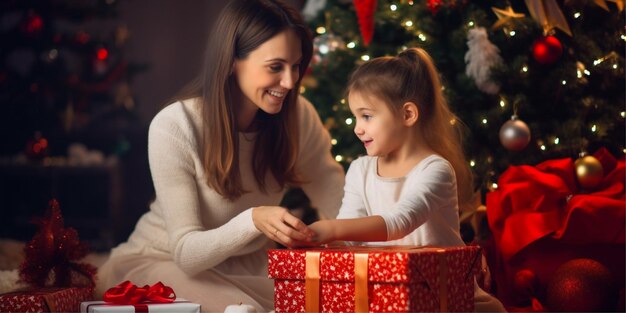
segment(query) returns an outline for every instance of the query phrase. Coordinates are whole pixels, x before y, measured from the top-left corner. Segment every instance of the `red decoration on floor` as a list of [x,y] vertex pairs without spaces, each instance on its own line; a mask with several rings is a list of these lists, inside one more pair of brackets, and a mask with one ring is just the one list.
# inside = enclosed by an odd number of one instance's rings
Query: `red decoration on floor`
[[[97,269],[90,264],[74,262],[85,257],[89,251],[87,244],[79,240],[77,231],[72,228],[65,228],[58,201],[54,199],[49,202],[49,206],[45,218],[34,220],[39,226],[38,231],[24,249],[25,258],[20,268],[20,280],[36,287],[43,287],[51,285],[55,287],[86,286],[95,287],[94,277]],[[52,284],[48,284],[51,277],[53,278]]]
[[372,39],[374,31],[374,14],[376,10],[377,6],[377,0],[354,0],[354,3],[358,19],[358,21],[364,45],[368,46]]
[[534,59],[538,62],[542,64],[552,64],[559,60],[563,52],[563,48],[561,43],[556,37],[552,36],[545,36],[547,37],[542,37],[536,40],[535,41],[532,46],[532,52]]

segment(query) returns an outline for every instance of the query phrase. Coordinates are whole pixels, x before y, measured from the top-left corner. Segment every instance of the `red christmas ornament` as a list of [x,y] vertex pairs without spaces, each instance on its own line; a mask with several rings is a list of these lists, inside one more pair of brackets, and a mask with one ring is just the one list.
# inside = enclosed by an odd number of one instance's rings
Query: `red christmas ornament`
[[[433,15],[437,14],[440,8],[443,7],[447,7],[451,8],[456,6],[457,4],[457,0],[427,0],[426,4],[429,9]],[[461,4],[465,4],[463,3],[467,0],[463,0]]]
[[519,298],[519,305],[523,306],[527,305],[531,302],[532,298],[536,297],[536,293],[538,284],[538,280],[535,273],[529,269],[522,269],[515,274],[514,281],[514,285],[515,293]]
[[368,46],[372,39],[374,30],[374,14],[376,10],[377,6],[377,0],[353,0],[354,2],[361,34],[363,39],[364,46]]
[[37,14],[33,12],[29,12],[25,19],[22,23],[21,25],[21,29],[24,33],[33,35],[38,33],[42,30],[43,26],[43,19]]
[[[79,240],[77,232],[74,228],[65,228],[63,218],[60,211],[59,203],[54,199],[49,202],[49,207],[45,218],[36,220],[35,223],[39,225],[39,229],[30,242],[25,246],[24,251],[25,258],[20,267],[20,280],[35,287],[43,287],[51,285],[55,287],[65,287],[85,285],[93,287],[95,285],[94,278],[97,269],[90,264],[73,262],[84,258],[88,252],[88,246]],[[49,284],[50,277],[54,278],[53,284]]]
[[611,273],[607,267],[597,261],[590,259],[575,259],[565,263],[558,268],[554,273],[548,284],[546,291],[546,306],[549,312],[601,312],[614,311],[617,304],[619,295]]
[[47,155],[48,147],[48,140],[42,136],[40,132],[36,132],[33,138],[27,142],[25,150],[25,154],[30,158],[36,160],[41,159]]
[[532,46],[532,53],[534,58],[538,63],[545,64],[552,64],[559,60],[563,52],[563,48],[561,43],[556,37],[552,36],[545,36],[547,37],[542,37],[536,40],[535,41]]
[[427,3],[427,7],[431,10],[432,14],[436,14],[438,12],[440,5],[441,7],[442,0],[428,0]]

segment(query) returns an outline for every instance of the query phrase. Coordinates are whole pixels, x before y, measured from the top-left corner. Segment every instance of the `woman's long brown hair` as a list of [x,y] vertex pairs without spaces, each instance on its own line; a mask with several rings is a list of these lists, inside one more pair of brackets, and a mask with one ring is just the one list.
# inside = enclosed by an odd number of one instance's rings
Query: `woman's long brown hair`
[[300,14],[292,7],[278,0],[233,0],[224,7],[214,24],[205,54],[204,66],[199,76],[176,97],[181,100],[200,96],[203,120],[203,160],[207,178],[207,184],[228,200],[235,200],[247,192],[243,187],[239,164],[239,144],[236,117],[238,113],[234,101],[237,97],[236,92],[240,92],[232,70],[235,59],[244,59],[259,46],[282,31],[289,29],[294,30],[301,40],[302,56],[299,70],[300,78],[286,96],[284,105],[279,113],[271,115],[259,110],[255,118],[255,122],[259,128],[253,152],[253,169],[255,180],[262,192],[267,191],[266,174],[271,173],[280,187],[301,183],[295,168],[298,151],[298,131],[296,105],[301,80],[312,57],[312,37]]

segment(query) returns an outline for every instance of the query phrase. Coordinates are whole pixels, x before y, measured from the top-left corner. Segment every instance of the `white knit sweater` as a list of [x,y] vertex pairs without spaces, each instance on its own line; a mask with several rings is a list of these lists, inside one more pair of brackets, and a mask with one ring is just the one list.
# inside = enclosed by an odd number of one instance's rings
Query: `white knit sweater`
[[[268,245],[268,239],[254,226],[251,215],[251,207],[266,205],[278,205],[286,191],[278,188],[273,176],[269,175],[267,193],[261,192],[255,182],[251,164],[255,133],[240,133],[240,169],[244,189],[250,191],[235,201],[229,201],[208,186],[201,156],[202,146],[202,133],[200,108],[196,99],[171,104],[157,114],[150,125],[148,146],[150,167],[156,193],[156,197],[148,212],[142,216],[128,241],[114,249],[113,254],[146,253],[172,260],[189,275],[212,268],[233,256],[256,252]],[[337,214],[343,194],[344,176],[343,168],[330,155],[330,138],[314,108],[306,99],[300,97],[297,103],[298,121],[300,136],[297,169],[307,183],[301,187],[312,201],[314,207],[319,208],[324,216],[334,218]]]
[[363,156],[352,162],[346,176],[345,195],[343,199],[343,203],[337,218],[342,219],[379,215],[383,218],[386,224],[389,241],[371,243],[377,245],[406,245],[459,246],[465,245],[460,236],[456,179],[454,169],[448,161],[434,154],[427,157],[417,164],[405,177],[382,177],[378,175],[377,164],[378,157]]

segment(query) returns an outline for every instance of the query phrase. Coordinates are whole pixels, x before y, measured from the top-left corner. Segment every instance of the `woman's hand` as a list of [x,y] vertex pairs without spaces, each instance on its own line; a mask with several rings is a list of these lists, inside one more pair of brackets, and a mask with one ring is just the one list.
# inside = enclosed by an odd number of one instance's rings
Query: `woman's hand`
[[287,209],[279,206],[261,206],[253,208],[252,217],[255,226],[269,238],[287,247],[294,247],[297,242],[307,243],[311,241],[314,234],[301,220],[289,213]]
[[296,242],[295,244],[298,246],[317,246],[325,244],[332,242],[336,240],[335,223],[333,220],[320,220],[308,226],[310,230],[314,231],[314,235],[309,242]]

